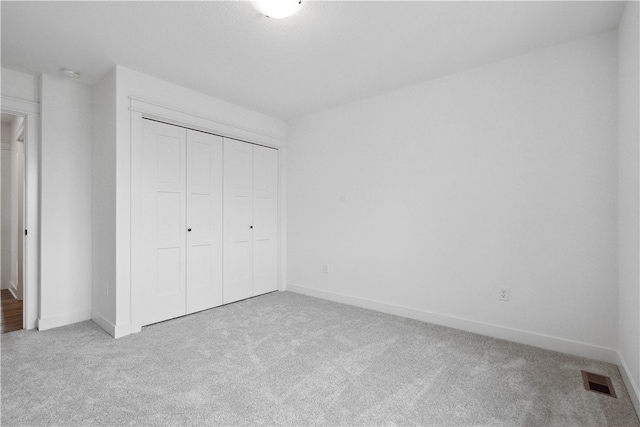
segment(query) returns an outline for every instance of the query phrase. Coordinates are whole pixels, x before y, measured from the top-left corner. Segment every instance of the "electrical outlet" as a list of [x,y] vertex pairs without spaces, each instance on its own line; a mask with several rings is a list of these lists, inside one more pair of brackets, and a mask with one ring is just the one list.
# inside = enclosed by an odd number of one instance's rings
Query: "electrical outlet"
[[322,266],[322,270],[324,274],[328,274],[329,272],[329,268],[328,264],[323,264]]
[[105,296],[108,296],[109,294],[109,286],[108,282],[105,281],[104,284],[104,292]]
[[497,299],[504,301],[509,301],[509,289],[507,288],[500,288],[499,294],[499,298]]

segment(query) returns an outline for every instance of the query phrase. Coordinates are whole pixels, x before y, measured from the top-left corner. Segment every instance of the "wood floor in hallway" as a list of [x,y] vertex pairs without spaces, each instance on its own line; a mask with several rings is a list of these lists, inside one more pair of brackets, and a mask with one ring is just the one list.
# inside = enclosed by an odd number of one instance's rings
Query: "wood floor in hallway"
[[20,330],[23,328],[23,301],[15,299],[9,290],[3,289],[0,296],[1,301],[0,308],[0,333],[5,333]]

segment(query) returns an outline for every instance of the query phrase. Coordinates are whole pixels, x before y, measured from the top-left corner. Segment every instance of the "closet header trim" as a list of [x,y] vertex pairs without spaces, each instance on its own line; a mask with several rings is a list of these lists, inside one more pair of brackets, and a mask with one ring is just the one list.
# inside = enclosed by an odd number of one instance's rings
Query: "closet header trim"
[[285,141],[274,137],[215,120],[171,107],[166,106],[153,102],[133,97],[129,97],[130,103],[130,111],[142,113],[143,117],[149,119],[202,132],[209,133],[232,139],[272,148],[281,148],[285,146]]

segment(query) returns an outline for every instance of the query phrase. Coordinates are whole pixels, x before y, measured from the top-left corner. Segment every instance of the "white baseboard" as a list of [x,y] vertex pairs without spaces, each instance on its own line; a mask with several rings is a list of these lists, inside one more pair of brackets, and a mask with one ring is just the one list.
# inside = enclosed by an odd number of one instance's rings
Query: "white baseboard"
[[131,324],[125,324],[123,325],[116,325],[115,333],[114,338],[118,338],[126,336],[131,334],[132,332]]
[[87,309],[71,313],[68,313],[51,317],[38,319],[38,330],[42,331],[58,327],[64,326],[83,321],[90,320],[91,318],[91,310]]
[[501,339],[586,358],[617,364],[618,360],[617,350],[612,349],[564,339],[472,320],[376,301],[288,283],[286,287],[288,291],[386,313],[444,326]]
[[110,335],[115,338],[119,338],[131,334],[131,324],[121,325],[115,325],[109,321],[105,319],[102,315],[92,310],[91,316],[91,320],[103,329]]
[[115,332],[116,328],[113,324],[104,318],[104,317],[92,310],[91,315],[91,320],[113,337],[115,336]]
[[640,418],[640,390],[636,381],[632,376],[628,368],[628,366],[625,360],[618,351],[618,362],[619,370],[624,381],[627,390],[629,394],[635,408],[637,414]]

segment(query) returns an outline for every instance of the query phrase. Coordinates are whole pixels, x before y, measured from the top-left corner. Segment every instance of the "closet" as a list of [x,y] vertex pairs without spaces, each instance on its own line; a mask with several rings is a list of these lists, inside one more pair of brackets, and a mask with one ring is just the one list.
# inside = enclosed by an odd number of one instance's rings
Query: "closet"
[[277,150],[151,120],[144,119],[142,125],[142,161],[139,165],[140,200],[137,204],[142,210],[131,230],[139,243],[132,252],[132,262],[140,272],[137,283],[131,285],[140,287],[142,298],[142,326],[154,323],[272,291],[277,289],[277,263],[278,163]]

